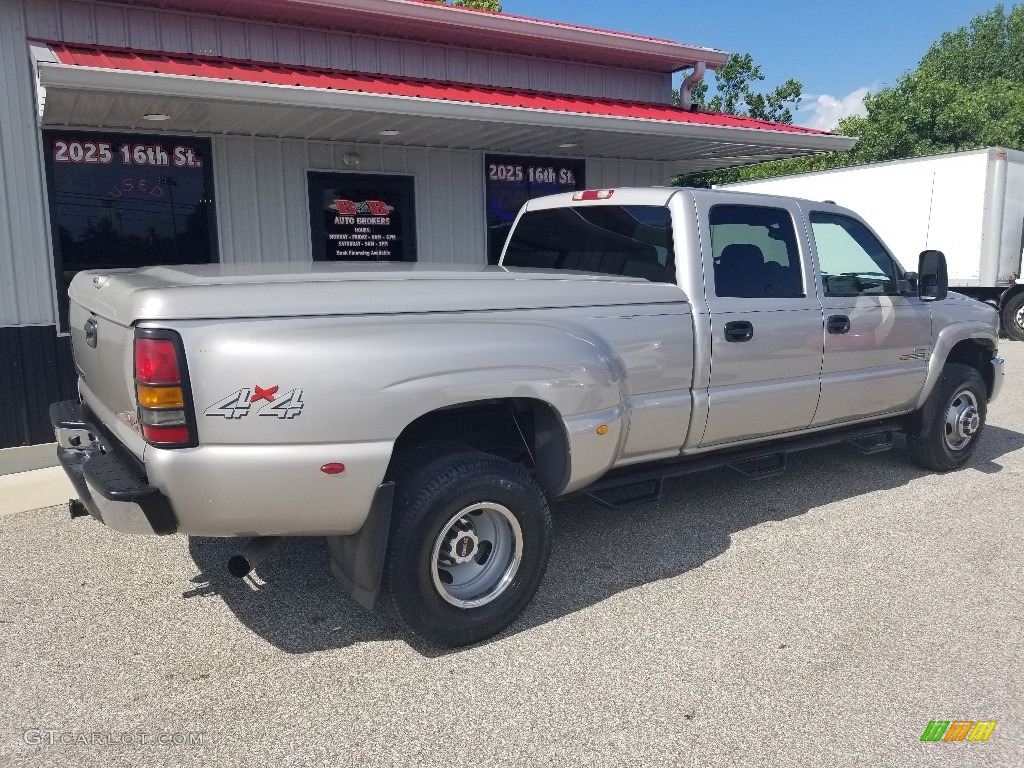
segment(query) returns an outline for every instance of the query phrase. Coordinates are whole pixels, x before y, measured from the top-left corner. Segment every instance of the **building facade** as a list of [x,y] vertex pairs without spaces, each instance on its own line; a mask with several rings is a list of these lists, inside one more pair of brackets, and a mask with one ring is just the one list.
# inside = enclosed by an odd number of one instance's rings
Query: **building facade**
[[573,189],[666,184],[674,174],[847,148],[851,138],[672,106],[673,73],[687,71],[691,81],[725,62],[726,53],[677,43],[411,0],[231,0],[217,4],[195,0],[96,2],[89,0],[0,0],[0,448],[50,441],[47,404],[73,395],[74,369],[67,332],[66,287],[77,270],[217,261],[232,263],[332,260],[396,260],[479,264],[496,261],[513,215],[528,197]]

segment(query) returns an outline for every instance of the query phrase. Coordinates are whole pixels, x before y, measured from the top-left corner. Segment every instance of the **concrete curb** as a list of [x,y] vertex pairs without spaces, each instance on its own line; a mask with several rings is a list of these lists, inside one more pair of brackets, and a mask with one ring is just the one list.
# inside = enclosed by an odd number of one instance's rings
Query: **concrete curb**
[[50,467],[0,476],[0,516],[8,515],[63,504],[77,495],[70,481],[61,467]]
[[0,449],[0,476],[31,471],[39,469],[57,466],[56,443]]

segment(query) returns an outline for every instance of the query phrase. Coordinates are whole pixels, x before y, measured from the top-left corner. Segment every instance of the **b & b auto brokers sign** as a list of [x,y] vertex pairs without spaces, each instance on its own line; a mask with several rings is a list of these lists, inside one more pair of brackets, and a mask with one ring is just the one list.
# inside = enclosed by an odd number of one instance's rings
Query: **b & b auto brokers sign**
[[326,235],[329,242],[329,258],[341,260],[371,260],[390,261],[398,258],[394,251],[400,235],[392,215],[395,210],[394,206],[379,200],[352,201],[347,199],[333,198],[326,209],[334,215],[326,229]]

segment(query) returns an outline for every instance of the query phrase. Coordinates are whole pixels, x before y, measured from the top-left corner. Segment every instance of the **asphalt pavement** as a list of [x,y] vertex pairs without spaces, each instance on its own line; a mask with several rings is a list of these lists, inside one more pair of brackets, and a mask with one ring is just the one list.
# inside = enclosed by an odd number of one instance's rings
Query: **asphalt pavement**
[[[945,475],[931,475],[911,465],[902,439],[889,452],[866,457],[845,446],[794,456],[785,476],[751,482],[724,469],[669,482],[661,502],[614,513],[582,500],[554,504],[555,536],[551,565],[536,600],[512,627],[485,644],[450,652],[407,637],[386,613],[367,614],[334,585],[323,541],[289,539],[251,580],[232,579],[225,569],[234,541],[123,536],[87,519],[69,521],[65,505],[0,517],[0,766],[55,766],[987,766],[1024,766],[1024,526],[1018,496],[1024,465],[1024,344],[1002,342],[1009,373],[1002,397],[992,406],[982,444],[968,468]],[[933,721],[997,721],[988,742],[920,742],[924,728]]]

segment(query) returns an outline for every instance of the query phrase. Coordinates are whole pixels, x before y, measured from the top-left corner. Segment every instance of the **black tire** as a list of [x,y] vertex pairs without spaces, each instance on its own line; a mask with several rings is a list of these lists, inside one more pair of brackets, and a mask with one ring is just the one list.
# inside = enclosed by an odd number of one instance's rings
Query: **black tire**
[[1024,341],[1024,291],[1011,297],[1004,306],[1001,315],[1002,326],[1005,334],[1010,338],[1017,341]]
[[525,470],[501,458],[475,451],[462,451],[433,458],[414,469],[404,467],[397,478],[392,530],[385,569],[385,590],[399,619],[408,630],[440,645],[461,646],[477,642],[500,632],[518,616],[535,595],[547,566],[551,539],[551,519],[544,493]]
[[947,363],[934,389],[917,415],[918,434],[908,433],[908,445],[912,459],[923,468],[944,473],[961,467],[971,458],[979,443],[987,414],[987,388],[979,372],[970,366],[957,363]]

